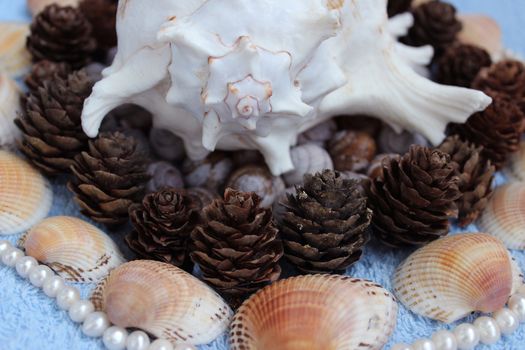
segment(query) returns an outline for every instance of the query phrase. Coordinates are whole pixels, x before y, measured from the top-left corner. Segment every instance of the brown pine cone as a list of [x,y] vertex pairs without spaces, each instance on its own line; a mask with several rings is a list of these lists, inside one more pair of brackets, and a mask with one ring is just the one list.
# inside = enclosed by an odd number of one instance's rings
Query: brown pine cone
[[353,171],[357,172],[366,170],[369,164],[377,153],[377,147],[374,138],[365,132],[357,132],[348,130],[337,133],[329,145],[329,152],[334,164],[334,168],[339,171]]
[[492,191],[491,187],[494,177],[495,168],[490,161],[482,157],[482,153],[483,147],[477,147],[473,144],[462,140],[456,135],[446,138],[438,149],[443,152],[449,154],[459,180],[458,187],[462,195],[457,201],[459,213],[458,222],[460,227],[465,227],[475,221],[486,206]]
[[68,184],[69,190],[76,194],[75,200],[81,208],[81,212],[95,221],[110,226],[121,224],[126,222],[128,218],[128,208],[135,203],[140,203],[144,194],[144,188],[149,178],[146,170],[147,164],[142,154],[137,150],[138,144],[136,140],[119,132],[113,133],[101,133],[98,138],[89,141],[89,150],[80,154],[75,157],[75,164],[71,167],[74,177]]
[[81,115],[84,101],[91,93],[92,84],[83,70],[69,74],[65,79],[60,72],[56,74],[49,80],[44,80],[42,84],[26,98],[25,113],[17,118],[15,122],[24,135],[19,144],[19,148],[29,159],[35,165],[46,174],[51,175],[62,173],[69,173],[70,167],[74,162],[73,158],[87,148],[87,137],[82,130],[81,123]]
[[44,82],[51,80],[57,74],[60,78],[65,79],[71,72],[71,68],[65,63],[57,63],[46,60],[38,62],[32,66],[31,72],[26,76],[24,81],[31,93],[35,94],[38,93],[39,87],[43,87]]
[[296,188],[296,194],[287,194],[287,200],[283,205],[286,210],[282,217],[280,228],[284,246],[286,258],[301,271],[305,273],[343,273],[350,266],[360,259],[363,247],[369,240],[367,229],[371,221],[372,211],[367,208],[367,199],[360,191],[359,182],[354,179],[346,179],[340,173],[330,170],[326,170],[315,175],[306,174],[304,180],[304,186]]
[[414,25],[409,30],[408,36],[402,40],[409,45],[415,46],[432,45],[436,51],[436,56],[439,56],[442,51],[456,40],[457,34],[462,30],[462,25],[456,16],[456,10],[454,6],[448,3],[442,2],[438,0],[434,0],[422,4],[413,9],[412,13],[414,17]]
[[96,42],[92,35],[92,26],[78,9],[71,7],[61,7],[55,4],[48,6],[34,18],[31,28],[31,33],[27,39],[27,47],[33,57],[33,61],[48,60],[55,62],[64,62],[70,64],[73,69],[81,68],[91,61],[91,56],[96,47]]
[[505,60],[497,63],[488,68],[482,69],[472,84],[473,89],[481,90],[492,96],[495,94],[504,94],[510,97],[519,99],[525,97],[525,65],[519,61],[513,60]]
[[462,195],[457,186],[459,180],[455,173],[455,168],[451,161],[449,155],[435,149],[414,145],[404,157],[384,158],[382,165],[383,169],[381,174],[372,181],[370,189],[370,205],[374,212],[373,225],[376,236],[385,243],[393,246],[412,245],[423,245],[448,234],[449,230],[449,219],[456,218],[458,214],[456,200]]
[[518,150],[525,119],[525,116],[519,106],[504,95],[493,95],[493,102],[485,111],[474,114],[469,118],[465,124],[451,124],[448,131],[449,135],[457,134],[464,140],[471,142],[479,146],[483,146],[482,154],[485,158],[490,159],[497,169],[499,169],[504,166],[510,154]]
[[439,83],[464,87],[470,87],[473,81],[483,67],[487,67],[491,65],[492,61],[488,52],[480,47],[464,44],[457,44],[448,48],[437,62],[436,79]]
[[392,17],[398,14],[409,11],[411,7],[412,3],[412,0],[388,0],[388,5],[387,10],[389,17]]
[[201,216],[202,224],[198,225],[191,234],[192,246],[190,255],[194,263],[198,264],[203,274],[203,279],[217,290],[231,297],[241,297],[253,292],[278,279],[282,270],[278,263],[283,254],[282,242],[278,238],[278,231],[274,226],[271,210],[259,207],[260,199],[255,193],[246,193],[227,189],[223,199],[216,200],[204,209]]
[[98,48],[104,51],[116,46],[117,44],[116,21],[117,10],[118,4],[118,0],[82,0],[79,4],[79,8],[83,14],[91,24],[93,29],[92,35],[96,39]]
[[184,190],[169,188],[145,196],[141,204],[135,204],[130,207],[129,213],[134,229],[130,234],[126,236],[126,241],[130,248],[142,258],[169,263],[182,268],[188,262],[187,245],[192,231],[199,219],[198,210],[192,198],[188,196]]

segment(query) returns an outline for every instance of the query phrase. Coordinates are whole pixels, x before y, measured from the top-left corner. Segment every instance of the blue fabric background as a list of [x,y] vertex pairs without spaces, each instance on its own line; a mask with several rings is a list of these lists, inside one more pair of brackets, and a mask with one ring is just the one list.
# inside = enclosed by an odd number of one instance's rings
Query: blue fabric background
[[[53,301],[48,298],[39,290],[17,276],[13,269],[0,266],[0,350],[49,350],[62,349],[95,350],[104,348],[100,340],[94,340],[83,336],[77,325],[72,323],[64,312],[59,310]],[[497,19],[503,28],[506,47],[525,55],[525,45],[523,25],[525,18],[525,0],[451,0],[461,12],[488,14]],[[368,246],[362,260],[347,272],[353,276],[373,280],[391,290],[390,278],[396,266],[411,252],[407,251],[395,251],[373,244]],[[422,337],[428,337],[437,330],[449,327],[409,313],[404,307],[400,306],[397,328],[392,337],[390,345],[399,342],[411,342]],[[59,180],[54,183],[55,199],[51,215],[79,215],[77,209],[64,185],[64,181]],[[24,0],[0,0],[0,21],[28,21],[29,17],[26,11]],[[496,350],[525,350],[525,325],[510,337],[505,337],[497,344],[490,348]],[[227,349],[225,336],[202,349]],[[512,251],[513,256],[518,260],[521,268],[525,270],[525,252]],[[88,296],[92,286],[79,286],[84,297]],[[13,243],[19,237],[8,237]],[[476,231],[476,227],[469,227],[469,231]],[[121,234],[116,234],[115,239],[121,239]],[[490,349],[481,345],[478,349]]]

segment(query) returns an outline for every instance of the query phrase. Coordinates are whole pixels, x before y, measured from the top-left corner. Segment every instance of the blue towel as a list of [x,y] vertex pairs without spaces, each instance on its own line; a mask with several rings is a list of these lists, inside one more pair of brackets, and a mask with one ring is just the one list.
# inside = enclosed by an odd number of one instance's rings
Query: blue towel
[[[0,350],[53,350],[60,349],[83,350],[100,350],[105,348],[100,339],[91,339],[82,334],[78,325],[69,320],[66,313],[58,309],[54,301],[48,298],[39,290],[18,276],[14,270],[0,265]],[[525,0],[453,0],[461,12],[482,13],[490,15],[499,21],[503,28],[506,46],[515,51],[525,55],[525,42],[523,36],[523,24],[525,20]],[[411,252],[407,251],[397,251],[372,243],[366,249],[363,259],[348,271],[349,275],[372,280],[391,290],[391,277],[395,268]],[[389,345],[399,342],[410,343],[420,338],[429,337],[438,330],[453,327],[444,325],[413,314],[400,305],[398,324]],[[80,216],[77,207],[67,190],[63,178],[54,182],[54,202],[50,216],[61,215]],[[0,20],[25,21],[29,20],[24,0],[0,0]],[[522,325],[512,336],[506,337],[492,347],[479,346],[479,349],[510,350],[525,350],[525,325]],[[200,347],[204,349],[223,350],[228,349],[225,336],[207,346]],[[523,270],[525,268],[525,252],[511,251]],[[87,297],[93,285],[78,285],[83,297]],[[121,241],[123,232],[112,236]],[[19,237],[7,237],[14,243]],[[476,227],[471,226],[466,231],[476,231]]]

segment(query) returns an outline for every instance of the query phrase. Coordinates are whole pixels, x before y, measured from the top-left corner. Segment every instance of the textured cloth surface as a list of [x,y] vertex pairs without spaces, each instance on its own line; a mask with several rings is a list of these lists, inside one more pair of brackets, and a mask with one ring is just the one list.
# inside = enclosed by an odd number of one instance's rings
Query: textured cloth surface
[[[0,266],[0,350],[54,350],[58,349],[91,350],[104,349],[103,342],[83,336],[78,326],[69,320],[66,313],[58,309],[54,301],[48,298],[39,290],[33,287],[26,281],[17,276],[14,269]],[[525,20],[525,0],[453,0],[460,12],[479,13],[492,15],[503,27],[506,47],[525,56],[525,41],[523,37],[522,24]],[[405,250],[396,252],[372,242],[366,249],[363,259],[348,271],[349,275],[373,280],[391,290],[391,277],[395,268],[410,252]],[[428,337],[437,330],[451,327],[412,314],[400,305],[397,328],[392,337],[390,344],[398,342],[411,342],[422,337]],[[70,215],[79,216],[77,209],[61,179],[54,182],[54,203],[51,215]],[[25,7],[26,0],[0,0],[0,21],[29,21]],[[525,350],[525,324],[521,326],[511,337],[505,337],[495,345],[490,347],[479,346],[479,349],[510,350]],[[227,350],[226,338],[224,337],[201,349]],[[521,268],[525,270],[525,252],[512,251],[513,256],[517,259]],[[85,298],[93,286],[79,286]],[[470,226],[465,231],[476,231],[476,227]],[[19,237],[7,237],[14,243]],[[122,233],[113,236],[121,240]],[[498,182],[505,181],[500,178]]]

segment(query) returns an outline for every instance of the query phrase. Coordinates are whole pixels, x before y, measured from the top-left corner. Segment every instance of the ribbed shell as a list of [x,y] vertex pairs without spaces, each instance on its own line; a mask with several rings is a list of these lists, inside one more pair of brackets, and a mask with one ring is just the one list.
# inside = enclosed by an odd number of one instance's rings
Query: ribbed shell
[[28,229],[41,220],[46,217],[51,207],[53,195],[48,181],[36,170],[29,163],[9,152],[0,149],[0,235],[9,235],[23,232]]
[[26,48],[26,39],[29,34],[29,25],[24,23],[5,22],[0,24],[0,73],[4,73],[11,77],[19,77],[24,74],[29,70],[31,62],[31,58],[29,53]]
[[45,219],[28,231],[21,241],[21,245],[25,248],[26,254],[49,266],[61,276],[68,280],[78,282],[96,282],[107,275],[109,271],[125,262],[124,258],[113,240],[105,233],[89,223],[73,217],[60,216]]
[[20,96],[20,92],[15,82],[6,75],[4,74],[0,74],[0,147],[5,146],[9,146],[15,143],[19,136],[20,132],[13,122],[21,110]]
[[381,349],[394,329],[397,316],[397,304],[394,297],[380,286],[372,282],[346,276],[326,275],[308,275],[281,280],[257,292],[240,307],[232,322],[230,333],[230,345],[232,350],[266,350],[353,349]]
[[478,223],[479,227],[484,231],[502,240],[508,248],[525,250],[525,182],[516,182],[507,184],[496,188]]
[[408,308],[415,313],[437,320],[448,323],[456,321],[475,311],[490,313],[503,307],[509,298],[513,284],[513,272],[510,255],[501,241],[487,234],[481,233],[473,234],[462,234],[446,237],[433,242],[410,255],[398,268],[393,279],[394,291],[398,299]]
[[174,266],[160,262],[144,260],[137,260],[122,265],[112,271],[106,279],[97,286],[91,298],[97,310],[102,310],[106,312],[110,321],[117,326],[128,328],[138,328],[148,332],[157,337],[167,339],[174,343],[204,344],[209,343],[225,331],[229,324],[232,316],[232,311],[220,296],[198,279]]

